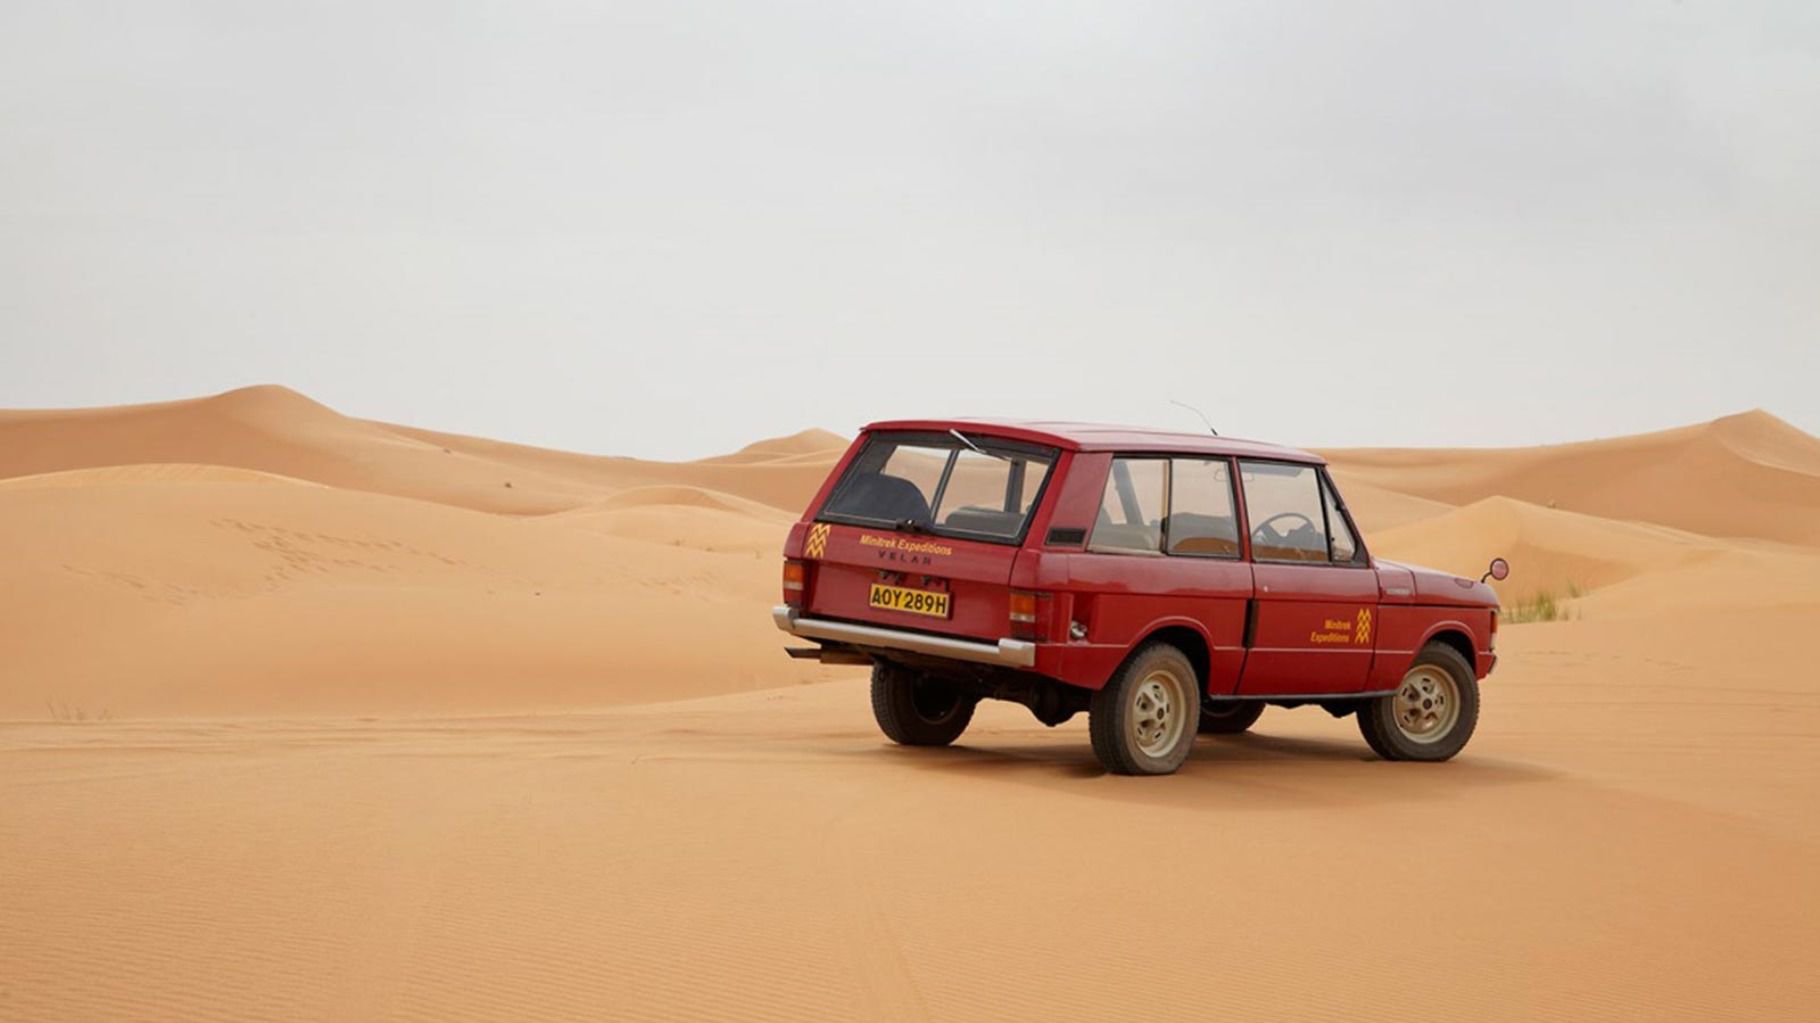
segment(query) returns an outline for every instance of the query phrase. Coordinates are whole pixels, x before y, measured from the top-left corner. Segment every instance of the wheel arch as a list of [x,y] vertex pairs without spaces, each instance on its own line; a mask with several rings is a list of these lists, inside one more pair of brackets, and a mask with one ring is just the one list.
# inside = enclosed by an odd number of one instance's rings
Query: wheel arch
[[1196,674],[1199,687],[1204,697],[1210,684],[1212,646],[1208,635],[1200,624],[1190,619],[1168,619],[1150,624],[1139,640],[1131,646],[1126,661],[1138,651],[1153,642],[1164,642],[1176,647],[1187,657]]
[[1447,621],[1433,626],[1423,638],[1417,649],[1418,655],[1421,649],[1434,642],[1451,647],[1462,656],[1476,676],[1478,672],[1478,661],[1471,630],[1463,622]]

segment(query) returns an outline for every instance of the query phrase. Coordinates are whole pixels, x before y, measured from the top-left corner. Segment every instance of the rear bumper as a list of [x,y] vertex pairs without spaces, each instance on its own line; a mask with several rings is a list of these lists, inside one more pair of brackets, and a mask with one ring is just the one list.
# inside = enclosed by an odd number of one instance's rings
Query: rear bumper
[[1001,638],[996,644],[929,635],[901,630],[815,618],[802,617],[797,609],[782,605],[772,608],[773,621],[781,631],[803,638],[848,643],[856,646],[899,650],[972,662],[1020,668],[1033,667],[1036,659],[1036,644],[1028,641]]

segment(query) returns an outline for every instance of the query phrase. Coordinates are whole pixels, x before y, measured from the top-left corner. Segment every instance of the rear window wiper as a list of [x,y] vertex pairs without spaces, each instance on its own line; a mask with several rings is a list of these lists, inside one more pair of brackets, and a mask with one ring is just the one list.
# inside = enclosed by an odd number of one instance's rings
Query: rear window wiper
[[958,430],[951,428],[948,432],[969,449],[978,454],[1007,462],[1014,462],[1015,460],[1005,455],[983,449]]

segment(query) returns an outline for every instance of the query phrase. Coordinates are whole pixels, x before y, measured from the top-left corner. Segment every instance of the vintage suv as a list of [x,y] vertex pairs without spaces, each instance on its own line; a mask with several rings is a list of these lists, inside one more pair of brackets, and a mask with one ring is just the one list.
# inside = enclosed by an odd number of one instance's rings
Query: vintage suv
[[[885,736],[904,745],[946,745],[961,735],[983,697],[1021,702],[1051,727],[1087,709],[1093,750],[1109,772],[1166,775],[1184,763],[1197,733],[1242,733],[1265,707],[1316,704],[1338,717],[1355,713],[1367,744],[1384,759],[1438,761],[1455,756],[1475,730],[1479,682],[1496,663],[1497,599],[1480,581],[1372,558],[1319,455],[1245,440],[1080,424],[981,420],[904,420],[872,423],[850,447],[786,539],[782,604],[772,612],[778,628],[819,645],[788,652],[827,663],[872,664],[872,709]],[[1500,558],[1487,576],[1508,571]]]

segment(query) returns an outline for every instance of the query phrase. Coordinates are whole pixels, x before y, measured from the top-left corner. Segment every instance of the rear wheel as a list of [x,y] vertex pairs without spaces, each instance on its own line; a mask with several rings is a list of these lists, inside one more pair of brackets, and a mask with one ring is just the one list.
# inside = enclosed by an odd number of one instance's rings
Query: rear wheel
[[1220,734],[1238,734],[1246,731],[1260,718],[1266,704],[1257,700],[1220,700],[1202,703],[1198,732],[1205,735]]
[[1466,744],[1475,729],[1479,706],[1479,690],[1471,664],[1451,646],[1435,643],[1420,651],[1396,692],[1365,703],[1358,711],[1359,729],[1372,750],[1385,760],[1444,761],[1456,755]]
[[1196,734],[1200,705],[1200,685],[1192,664],[1178,649],[1162,642],[1148,645],[1126,661],[1104,688],[1093,694],[1090,710],[1090,732],[1095,755],[1109,772],[1130,775],[1154,775],[1174,773],[1187,757]]
[[882,732],[895,743],[914,746],[945,746],[956,740],[970,724],[977,701],[952,683],[888,661],[875,661],[871,679],[871,700],[875,718]]

